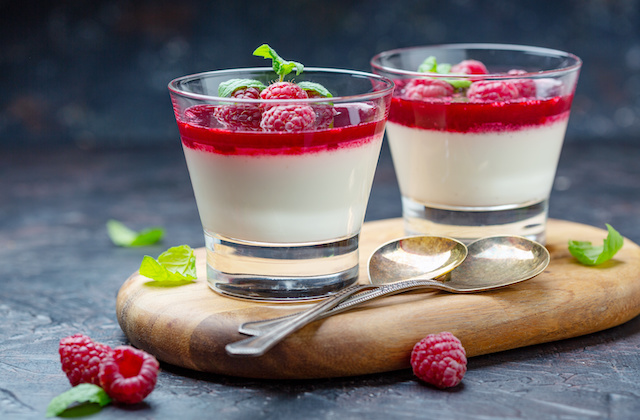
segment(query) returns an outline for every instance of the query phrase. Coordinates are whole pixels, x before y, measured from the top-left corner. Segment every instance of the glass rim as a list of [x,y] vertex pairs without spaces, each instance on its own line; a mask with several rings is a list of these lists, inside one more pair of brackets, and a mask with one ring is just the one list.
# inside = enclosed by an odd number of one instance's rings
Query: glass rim
[[395,86],[394,82],[388,78],[377,74],[354,70],[325,68],[317,67],[305,67],[303,73],[317,73],[334,74],[350,76],[355,76],[379,81],[384,84],[384,88],[375,91],[352,95],[324,97],[300,99],[271,99],[267,100],[261,99],[222,97],[215,95],[211,95],[188,92],[183,90],[178,87],[179,83],[184,81],[202,79],[213,76],[229,75],[240,72],[258,72],[262,73],[267,72],[273,73],[273,77],[277,77],[272,67],[251,67],[247,68],[237,68],[216,70],[197,73],[183,76],[175,78],[168,83],[168,88],[171,93],[194,100],[206,101],[241,103],[253,104],[269,102],[271,104],[312,104],[316,103],[325,104],[328,102],[354,102],[375,99],[391,95]]
[[[579,70],[582,65],[582,61],[577,55],[560,50],[550,48],[512,44],[490,43],[453,43],[449,44],[444,44],[424,45],[392,49],[381,52],[377,54],[369,61],[373,69],[393,74],[407,76],[416,76],[423,77],[428,74],[431,78],[449,78],[454,77],[462,79],[468,78],[479,79],[484,79],[488,78],[497,79],[520,79],[524,77],[557,75],[569,73]],[[446,74],[426,73],[386,66],[380,63],[382,58],[409,51],[416,51],[421,49],[448,50],[463,50],[467,49],[484,50],[494,50],[520,52],[529,52],[538,54],[542,56],[549,56],[569,58],[575,62],[571,65],[548,70],[543,70],[535,72],[528,72],[517,75],[512,75],[501,73],[477,74],[462,74],[450,73]]]

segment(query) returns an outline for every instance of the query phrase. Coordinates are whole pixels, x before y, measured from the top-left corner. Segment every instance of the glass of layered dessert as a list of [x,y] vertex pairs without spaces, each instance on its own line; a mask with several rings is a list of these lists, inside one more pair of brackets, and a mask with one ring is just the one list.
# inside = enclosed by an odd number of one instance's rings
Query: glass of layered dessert
[[355,71],[303,67],[300,63],[283,60],[270,47],[263,45],[253,54],[273,59],[273,67],[223,70],[181,77],[170,82],[169,89],[195,197],[204,232],[207,260],[207,277],[210,287],[221,294],[250,299],[273,300],[292,300],[311,299],[329,295],[355,282],[358,275],[358,240],[378,159],[394,83],[384,77]]
[[407,48],[383,52],[374,57],[371,62],[374,73],[393,79],[396,85],[386,130],[402,198],[403,217],[407,233],[421,233],[450,236],[466,242],[485,236],[500,234],[520,235],[544,243],[549,198],[569,118],[570,109],[582,61],[572,54],[554,50],[523,46],[487,44],[452,44]]

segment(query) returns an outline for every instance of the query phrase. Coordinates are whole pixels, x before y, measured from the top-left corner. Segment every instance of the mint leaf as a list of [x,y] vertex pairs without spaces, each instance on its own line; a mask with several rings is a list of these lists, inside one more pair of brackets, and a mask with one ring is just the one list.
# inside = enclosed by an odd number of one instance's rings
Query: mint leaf
[[[451,72],[452,64],[447,63],[438,64],[435,56],[429,56],[424,60],[418,68],[418,72],[425,73],[448,74]],[[472,81],[465,79],[441,79],[450,84],[456,89],[463,89],[467,88],[471,85]]]
[[267,87],[261,82],[257,80],[251,79],[231,79],[221,83],[218,88],[218,97],[229,97],[237,90],[242,88],[253,87],[262,90]]
[[276,51],[267,44],[263,44],[254,51],[253,55],[262,57],[266,59],[271,59],[273,69],[280,78],[280,81],[283,81],[285,76],[295,69],[297,76],[303,72],[304,66],[300,63],[292,61],[288,61],[281,58],[276,52]]
[[145,246],[154,244],[160,241],[164,235],[164,230],[159,227],[148,228],[137,232],[128,228],[122,223],[116,220],[109,220],[107,223],[107,228],[108,234],[113,243],[118,246],[127,247]]
[[422,62],[418,68],[418,72],[427,73],[433,73],[437,72],[437,61],[435,56],[429,56]]
[[157,260],[149,256],[144,256],[139,269],[140,274],[158,282],[189,282],[197,278],[196,269],[196,258],[193,250],[187,245],[178,246],[170,248],[159,256]]
[[302,81],[297,83],[299,87],[306,91],[316,92],[318,94],[323,97],[331,98],[332,94],[324,86],[320,84],[315,82],[306,81]]
[[52,399],[47,408],[46,417],[52,417],[57,416],[69,409],[84,404],[98,404],[100,408],[109,404],[112,400],[102,388],[96,385],[85,383],[76,386]]
[[612,258],[623,246],[623,238],[613,227],[608,224],[606,224],[608,231],[608,235],[603,241],[603,246],[593,246],[591,242],[585,241],[579,241],[569,240],[569,251],[580,263],[593,266],[601,264]]

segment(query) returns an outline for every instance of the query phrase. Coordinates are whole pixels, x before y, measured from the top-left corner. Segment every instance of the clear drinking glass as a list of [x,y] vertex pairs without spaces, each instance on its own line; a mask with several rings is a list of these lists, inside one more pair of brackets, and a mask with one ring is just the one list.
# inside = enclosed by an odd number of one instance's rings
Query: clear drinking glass
[[450,236],[466,242],[488,235],[509,234],[524,236],[544,243],[549,198],[567,126],[571,105],[582,61],[574,55],[559,51],[535,47],[493,44],[451,44],[398,49],[377,54],[371,62],[374,73],[391,78],[396,84],[386,131],[401,192],[405,230],[410,234],[421,233]]
[[[355,71],[307,68],[299,75],[286,77],[298,83],[305,81],[319,83],[330,91],[334,96],[294,100],[241,99],[217,96],[219,85],[230,79],[252,79],[267,85],[277,77],[270,67],[215,71],[182,77],[170,82],[169,89],[195,197],[204,232],[207,257],[207,276],[210,287],[219,293],[243,298],[269,300],[296,300],[317,298],[339,290],[355,282],[358,275],[358,240],[378,159],[394,83],[384,77]],[[292,106],[313,109],[314,123],[301,131],[265,131],[260,125],[269,108]]]

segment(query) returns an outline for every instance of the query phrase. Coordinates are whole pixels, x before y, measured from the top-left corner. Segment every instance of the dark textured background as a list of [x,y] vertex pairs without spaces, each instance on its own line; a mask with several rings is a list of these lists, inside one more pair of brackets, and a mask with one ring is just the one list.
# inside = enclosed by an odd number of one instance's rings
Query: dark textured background
[[460,0],[328,0],[318,1],[278,0],[270,1],[130,0],[0,1],[0,92],[0,146],[12,147],[66,143],[80,147],[144,145],[178,140],[166,86],[172,78],[192,73],[222,68],[265,65],[265,61],[251,55],[254,48],[266,41],[286,58],[300,61],[309,66],[325,66],[369,70],[369,60],[375,53],[391,48],[448,42],[501,42],[549,47],[576,53],[584,62],[568,132],[568,141],[629,141],[640,129],[640,2],[636,0],[558,0],[554,1]]

